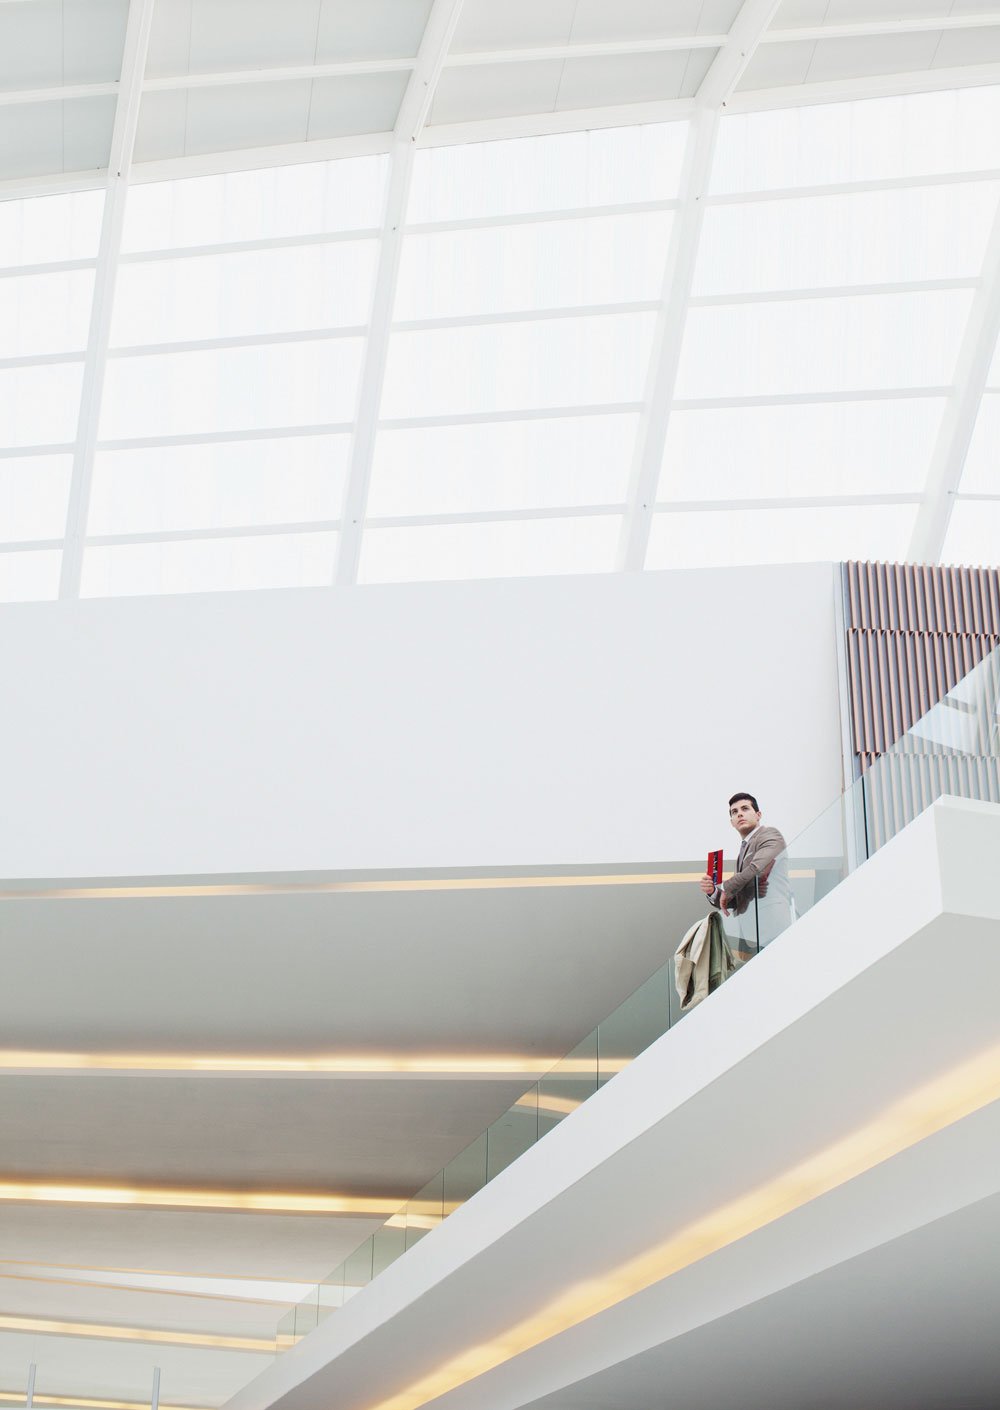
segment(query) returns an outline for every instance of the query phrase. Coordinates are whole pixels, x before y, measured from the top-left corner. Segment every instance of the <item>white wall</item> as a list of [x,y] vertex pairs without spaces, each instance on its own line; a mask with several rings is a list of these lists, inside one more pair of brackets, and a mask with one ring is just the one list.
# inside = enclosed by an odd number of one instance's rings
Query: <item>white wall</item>
[[736,787],[758,791],[766,817],[791,837],[841,789],[833,568],[809,566],[21,605],[0,610],[0,637],[5,683],[0,702],[4,805],[0,819],[0,875],[25,877],[694,859],[729,840],[725,803]]

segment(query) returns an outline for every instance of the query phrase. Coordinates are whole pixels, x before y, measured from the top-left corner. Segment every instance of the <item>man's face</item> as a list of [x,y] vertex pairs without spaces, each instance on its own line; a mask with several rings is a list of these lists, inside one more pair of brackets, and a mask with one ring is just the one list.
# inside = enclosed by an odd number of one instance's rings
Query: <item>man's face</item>
[[751,802],[747,799],[739,799],[730,806],[730,819],[733,826],[739,833],[741,837],[745,837],[756,828],[760,821],[761,813],[755,810]]

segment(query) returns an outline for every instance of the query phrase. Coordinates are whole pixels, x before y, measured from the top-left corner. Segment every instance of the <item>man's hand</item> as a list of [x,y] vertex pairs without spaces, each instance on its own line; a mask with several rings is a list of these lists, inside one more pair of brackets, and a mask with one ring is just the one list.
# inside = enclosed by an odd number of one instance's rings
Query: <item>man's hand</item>
[[700,881],[700,888],[706,896],[711,896],[716,888],[712,876],[706,873]]
[[719,905],[722,914],[727,917],[730,915],[730,911],[726,903],[724,891],[720,893]]

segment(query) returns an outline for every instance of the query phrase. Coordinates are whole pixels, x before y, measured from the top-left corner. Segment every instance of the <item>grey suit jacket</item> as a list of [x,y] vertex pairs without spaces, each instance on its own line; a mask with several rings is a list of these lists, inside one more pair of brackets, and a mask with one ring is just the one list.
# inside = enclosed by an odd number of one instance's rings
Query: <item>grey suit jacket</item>
[[[761,893],[775,899],[787,900],[790,895],[785,840],[777,828],[762,825],[750,840],[738,870],[722,886],[726,906],[741,915],[752,902],[755,894],[754,881],[771,866],[767,878],[760,883]],[[718,907],[719,901],[715,898],[710,904]]]

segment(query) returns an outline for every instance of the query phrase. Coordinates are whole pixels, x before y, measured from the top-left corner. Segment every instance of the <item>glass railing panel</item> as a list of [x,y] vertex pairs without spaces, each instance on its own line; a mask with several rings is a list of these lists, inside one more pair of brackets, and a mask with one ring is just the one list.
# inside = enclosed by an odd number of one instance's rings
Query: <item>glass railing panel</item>
[[620,1005],[597,1029],[597,1085],[602,1085],[619,1072],[666,1031],[671,1026],[673,1009],[680,1010],[674,979],[673,958],[663,966]]
[[317,1327],[318,1321],[319,1288],[317,1287],[309,1296],[298,1304],[295,1309],[294,1326],[294,1336],[297,1341]]
[[373,1236],[372,1277],[375,1277],[406,1251],[406,1222],[398,1216],[392,1216]]
[[410,1248],[440,1223],[444,1215],[444,1172],[440,1171],[407,1204],[403,1213],[405,1220],[405,1247]]
[[369,1237],[345,1259],[343,1264],[344,1298],[345,1303],[352,1296],[371,1281],[373,1264],[374,1244],[373,1238]]
[[579,1107],[598,1088],[598,1038],[596,1028],[545,1075],[538,1083],[538,1130],[541,1137]]
[[321,1321],[343,1305],[345,1298],[345,1271],[343,1263],[318,1285],[318,1320]]
[[535,1143],[539,1137],[539,1094],[537,1085],[532,1088],[488,1128],[486,1133],[487,1179],[491,1180]]
[[443,1170],[443,1187],[444,1207],[450,1211],[462,1204],[487,1183],[487,1133],[484,1132],[452,1160]]
[[296,1309],[292,1307],[279,1321],[276,1332],[276,1349],[280,1351],[285,1350],[294,1345],[296,1341],[295,1331]]

